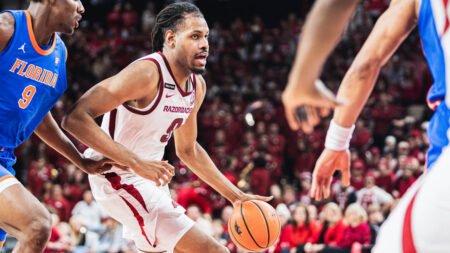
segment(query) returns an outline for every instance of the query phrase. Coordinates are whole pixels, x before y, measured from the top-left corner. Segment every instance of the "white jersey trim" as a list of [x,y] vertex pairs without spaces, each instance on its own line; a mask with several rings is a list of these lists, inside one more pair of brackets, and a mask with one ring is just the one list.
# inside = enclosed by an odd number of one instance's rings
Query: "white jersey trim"
[[127,110],[133,113],[143,115],[149,114],[154,110],[156,109],[161,99],[163,92],[164,89],[163,84],[163,78],[160,64],[159,63],[156,59],[150,58],[143,58],[140,60],[147,60],[151,61],[155,63],[158,69],[159,76],[158,85],[158,93],[154,100],[148,105],[144,108],[140,109],[135,107],[130,106],[125,103],[123,105]]

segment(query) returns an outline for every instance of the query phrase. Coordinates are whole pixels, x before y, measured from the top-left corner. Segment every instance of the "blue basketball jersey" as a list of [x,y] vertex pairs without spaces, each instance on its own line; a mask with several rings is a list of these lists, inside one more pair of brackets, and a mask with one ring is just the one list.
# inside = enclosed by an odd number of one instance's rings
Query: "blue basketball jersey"
[[53,35],[49,46],[42,48],[36,41],[32,28],[32,22],[30,14],[26,11],[6,11],[13,15],[15,20],[15,28],[14,33],[7,46],[0,53],[0,161],[11,157],[11,150],[15,148],[28,138],[34,131],[46,115],[60,98],[66,89],[66,63],[67,53],[65,45],[56,33]]
[[434,80],[434,82],[428,93],[427,98],[430,107],[434,110],[439,103],[445,100],[448,107],[450,104],[449,99],[446,99],[446,91],[447,85],[450,85],[447,79],[450,79],[450,75],[448,67],[450,63],[450,47],[449,18],[447,14],[448,8],[442,0],[422,0],[421,3],[418,22],[418,26],[421,38],[423,48],[426,59]]
[[438,0],[422,0],[419,13],[418,26],[421,38],[424,53],[434,82],[427,96],[428,103],[431,109],[436,110],[430,122],[427,132],[427,136],[430,143],[430,147],[427,154],[427,169],[431,168],[441,154],[443,149],[450,143],[447,134],[450,128],[450,99],[450,95],[446,91],[450,84],[450,19],[449,14],[450,6],[448,1]]

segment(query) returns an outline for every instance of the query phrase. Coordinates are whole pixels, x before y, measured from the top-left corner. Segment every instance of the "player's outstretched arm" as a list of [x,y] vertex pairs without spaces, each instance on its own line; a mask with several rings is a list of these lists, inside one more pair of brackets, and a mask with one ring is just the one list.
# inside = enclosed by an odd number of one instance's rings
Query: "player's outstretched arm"
[[395,0],[391,4],[387,11],[380,17],[370,35],[345,76],[338,92],[338,98],[345,98],[346,104],[336,108],[333,120],[328,131],[325,144],[325,149],[318,160],[314,170],[311,191],[311,195],[317,199],[326,198],[330,195],[330,186],[333,173],[337,170],[343,171],[343,184],[349,185],[349,168],[350,164],[348,147],[353,130],[353,125],[367,100],[374,86],[377,77],[381,68],[390,58],[395,51],[415,26],[417,21],[416,14],[416,0]]
[[157,68],[154,62],[142,60],[130,65],[116,75],[105,80],[96,85],[84,94],[65,117],[62,126],[75,137],[89,147],[97,151],[121,165],[132,169],[139,175],[150,180],[154,181],[157,185],[161,185],[160,179],[164,185],[170,181],[174,173],[174,167],[164,161],[147,161],[141,159],[129,149],[116,142],[97,125],[94,119],[104,114],[113,110],[123,103],[136,100],[140,101],[144,100],[149,103],[153,100],[157,93],[159,76]]
[[10,40],[14,33],[15,21],[13,16],[9,13],[5,12],[5,13],[0,14],[0,53],[5,48]]
[[309,113],[304,121],[300,121],[296,115],[296,109],[303,105],[308,105],[323,108],[333,108],[343,102],[337,100],[334,94],[321,84],[314,84],[320,75],[321,70],[326,59],[337,43],[353,12],[359,0],[318,0],[314,5],[306,20],[298,46],[295,61],[290,73],[288,83],[283,93],[282,98],[285,107],[286,115],[290,127],[294,130],[301,128],[305,131],[310,131],[317,121],[314,121],[314,114]]
[[86,159],[79,152],[75,146],[59,127],[55,120],[50,111],[39,125],[35,131],[35,134],[43,141],[48,145],[56,150],[64,156],[79,168],[85,172],[89,174],[97,174],[102,173],[110,169],[111,166],[106,163],[111,162],[109,159],[103,159],[99,161],[95,161],[90,159]]
[[208,154],[197,141],[197,114],[205,96],[206,90],[205,80],[199,76],[197,78],[198,82],[196,92],[197,90],[195,107],[191,113],[186,123],[178,129],[174,131],[175,144],[177,156],[200,178],[235,205],[242,201],[254,199],[265,201],[269,201],[272,197],[266,197],[248,194],[244,193],[229,181],[219,170],[213,162]]

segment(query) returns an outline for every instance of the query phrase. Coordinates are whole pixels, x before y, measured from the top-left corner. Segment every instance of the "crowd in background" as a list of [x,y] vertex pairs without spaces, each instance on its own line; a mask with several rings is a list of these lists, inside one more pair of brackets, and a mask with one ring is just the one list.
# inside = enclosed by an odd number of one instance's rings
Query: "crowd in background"
[[[199,141],[225,176],[242,189],[257,194],[275,196],[271,203],[276,209],[282,222],[280,241],[267,252],[348,252],[352,250],[369,250],[373,244],[380,226],[399,199],[421,174],[426,160],[427,141],[425,134],[430,113],[425,104],[426,91],[432,80],[422,56],[417,32],[413,33],[382,70],[373,94],[358,121],[351,144],[351,187],[342,187],[337,176],[332,185],[332,193],[329,199],[317,202],[310,198],[311,177],[315,162],[322,150],[329,119],[324,120],[311,134],[291,131],[286,122],[280,96],[285,85],[301,34],[304,18],[291,13],[275,25],[267,25],[263,16],[236,18],[230,23],[210,22],[210,52],[205,79],[207,83],[207,95],[198,117]],[[51,149],[33,137],[18,149],[18,176],[36,197],[48,206],[53,215],[53,227],[51,239],[46,252],[100,252],[104,253],[135,252],[134,245],[122,238],[122,227],[103,212],[92,197],[86,175]],[[114,74],[134,60],[152,52],[150,34],[158,10],[150,1],[145,8],[138,8],[130,2],[120,0],[107,12],[105,18],[87,19],[72,37],[64,37],[68,50],[68,89],[62,100],[58,102],[53,111],[55,118],[59,121],[76,100],[92,85]],[[227,231],[227,221],[232,209],[229,203],[199,179],[176,157],[172,142],[166,148],[166,157],[176,168],[176,175],[171,183],[172,197],[187,209],[187,214],[206,232],[224,244],[234,253],[241,252],[230,240]],[[380,14],[388,6],[386,0],[372,0],[361,3],[341,42],[324,68],[321,78],[332,90],[337,90],[341,80]],[[103,1],[86,1],[100,9]],[[80,150],[87,148],[78,142]],[[6,246],[13,244],[13,239]]]

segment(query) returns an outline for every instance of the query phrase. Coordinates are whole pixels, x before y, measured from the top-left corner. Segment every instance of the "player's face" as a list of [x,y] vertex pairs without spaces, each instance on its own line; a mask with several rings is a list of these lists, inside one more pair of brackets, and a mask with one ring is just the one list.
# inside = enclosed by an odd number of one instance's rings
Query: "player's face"
[[186,64],[192,73],[200,74],[204,73],[209,50],[209,45],[208,41],[209,29],[205,19],[201,17],[193,16],[195,15],[187,15],[185,18],[184,23],[180,25],[180,27],[177,33],[177,55],[179,55],[179,60],[184,61],[181,63]]
[[56,27],[57,31],[62,33],[71,35],[78,26],[80,21],[85,10],[81,0],[56,0],[53,5],[52,14],[52,19],[56,23]]

